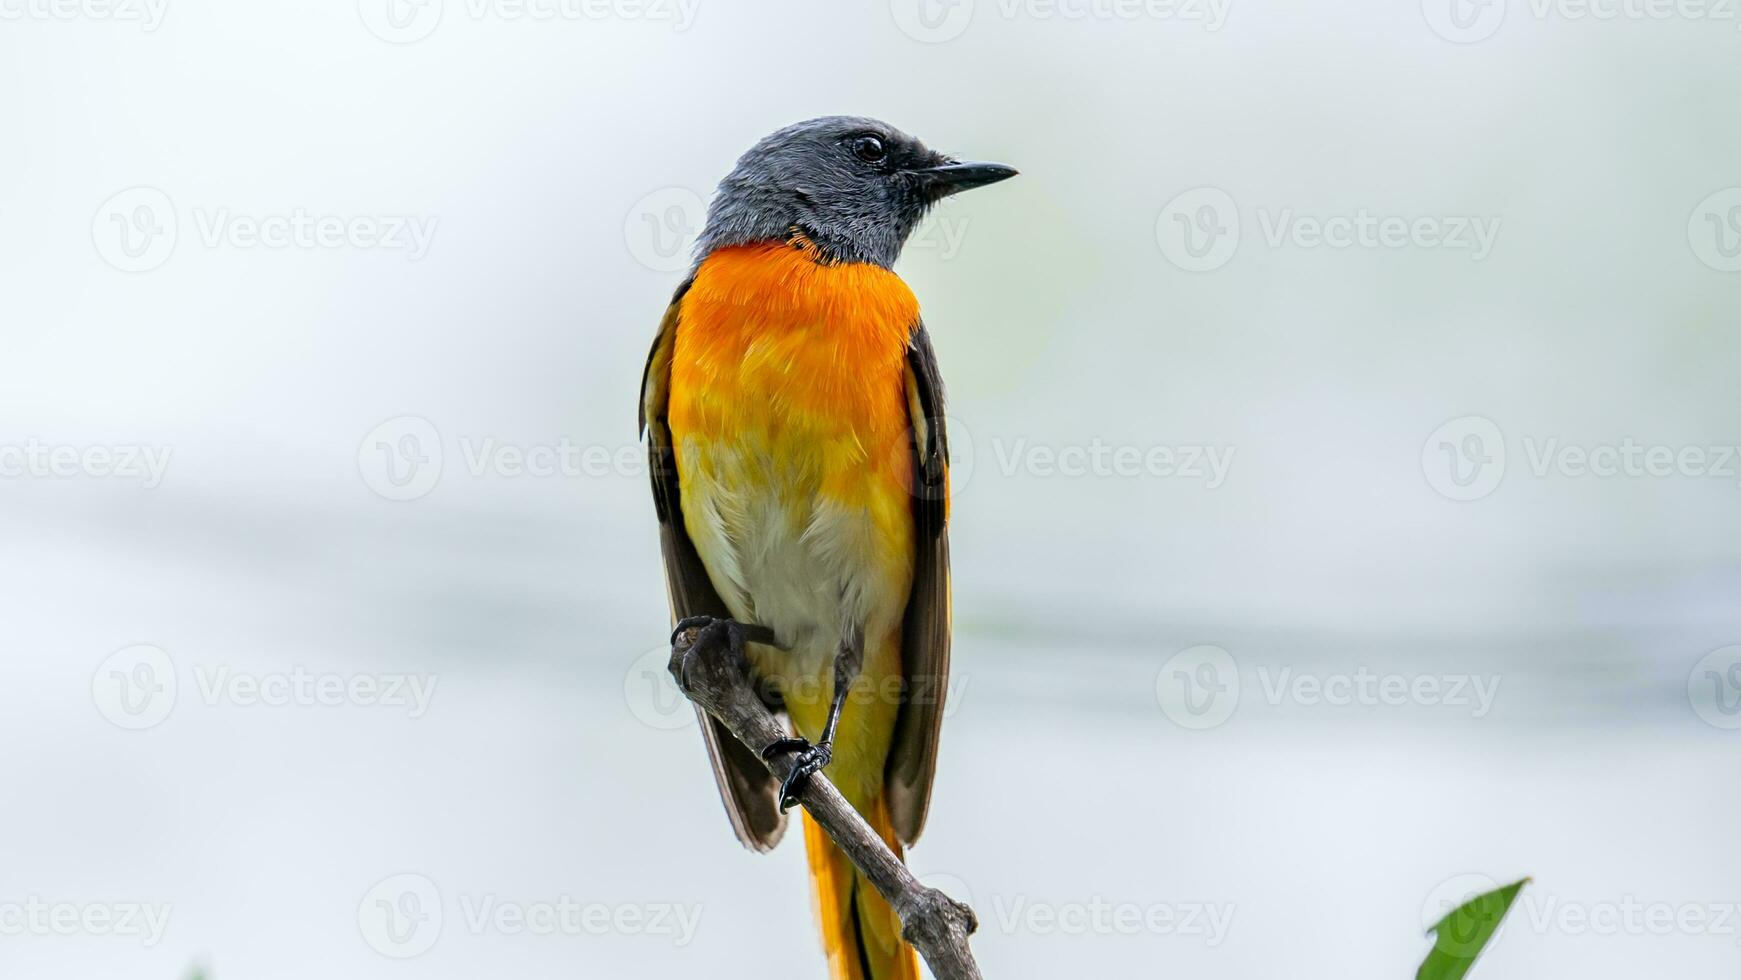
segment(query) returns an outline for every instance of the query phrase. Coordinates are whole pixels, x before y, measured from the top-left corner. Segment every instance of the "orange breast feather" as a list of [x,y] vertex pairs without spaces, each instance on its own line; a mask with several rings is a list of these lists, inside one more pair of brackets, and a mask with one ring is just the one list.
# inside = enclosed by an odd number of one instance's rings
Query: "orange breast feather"
[[835,502],[877,510],[880,523],[907,524],[911,475],[908,408],[905,385],[907,343],[919,314],[913,292],[891,271],[868,264],[824,264],[805,248],[772,244],[721,249],[705,259],[682,303],[673,360],[668,415],[681,466],[710,466],[725,458],[760,464],[734,467],[734,481],[770,481],[782,495],[808,491]]

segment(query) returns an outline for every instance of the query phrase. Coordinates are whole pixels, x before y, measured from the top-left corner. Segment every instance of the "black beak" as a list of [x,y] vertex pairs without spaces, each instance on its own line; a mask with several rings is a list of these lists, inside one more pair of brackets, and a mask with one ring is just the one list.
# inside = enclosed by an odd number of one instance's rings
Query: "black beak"
[[1017,175],[1018,171],[1014,168],[1000,163],[965,161],[952,161],[944,164],[911,172],[918,186],[935,199],[940,198],[962,191],[995,183]]

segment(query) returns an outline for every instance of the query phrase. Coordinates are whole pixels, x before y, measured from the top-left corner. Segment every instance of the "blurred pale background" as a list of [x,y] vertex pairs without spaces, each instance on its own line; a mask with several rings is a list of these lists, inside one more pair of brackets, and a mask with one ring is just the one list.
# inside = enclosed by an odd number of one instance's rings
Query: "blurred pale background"
[[[666,616],[655,528],[632,420],[643,358],[711,186],[753,139],[794,119],[839,112],[878,115],[946,150],[1018,165],[1020,179],[952,201],[929,221],[899,267],[920,295],[948,379],[957,441],[955,694],[930,827],[910,863],[977,906],[986,976],[1412,977],[1426,917],[1471,881],[1536,879],[1475,977],[1733,977],[1741,868],[1733,843],[1741,730],[1741,465],[1718,448],[1741,443],[1741,138],[1731,107],[1741,32],[1726,14],[1577,17],[1575,4],[1022,2],[511,4],[504,0],[0,3],[0,643],[0,975],[21,978],[350,978],[820,976],[798,841],[756,858],[732,841],[686,709],[657,686]],[[253,704],[249,684],[394,682],[436,684],[422,710],[360,694]],[[168,909],[161,933],[32,924],[30,904]],[[567,899],[604,919],[531,936],[488,910],[532,913]],[[130,447],[167,461],[158,477],[109,473]],[[529,476],[513,460],[568,448],[568,464]],[[1363,678],[1407,696],[1326,699]],[[1678,925],[1655,929],[1627,905],[1666,906]],[[1203,448],[1226,467],[1166,469]]]

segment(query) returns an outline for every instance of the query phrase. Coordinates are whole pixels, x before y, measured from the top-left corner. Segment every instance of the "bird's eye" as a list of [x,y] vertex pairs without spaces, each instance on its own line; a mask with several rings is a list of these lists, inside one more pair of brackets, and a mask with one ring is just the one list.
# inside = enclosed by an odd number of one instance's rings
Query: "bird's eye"
[[873,163],[881,162],[885,157],[886,151],[882,140],[875,136],[869,135],[863,135],[854,139],[852,143],[852,151],[859,159]]

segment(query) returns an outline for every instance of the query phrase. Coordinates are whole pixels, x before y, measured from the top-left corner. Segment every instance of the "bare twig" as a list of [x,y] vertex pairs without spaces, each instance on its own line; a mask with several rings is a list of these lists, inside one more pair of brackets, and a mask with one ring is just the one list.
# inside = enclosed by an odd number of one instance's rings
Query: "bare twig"
[[[903,924],[903,938],[923,956],[937,980],[982,980],[969,948],[968,937],[977,927],[977,918],[970,908],[919,882],[825,776],[819,772],[808,779],[797,796],[804,807],[892,907]],[[766,748],[787,734],[754,690],[742,652],[723,643],[711,645],[702,655],[686,656],[698,637],[695,629],[685,629],[675,638],[669,667],[687,697],[721,722],[737,739],[760,756]],[[782,781],[792,769],[793,755],[781,752],[768,761],[770,771]]]

